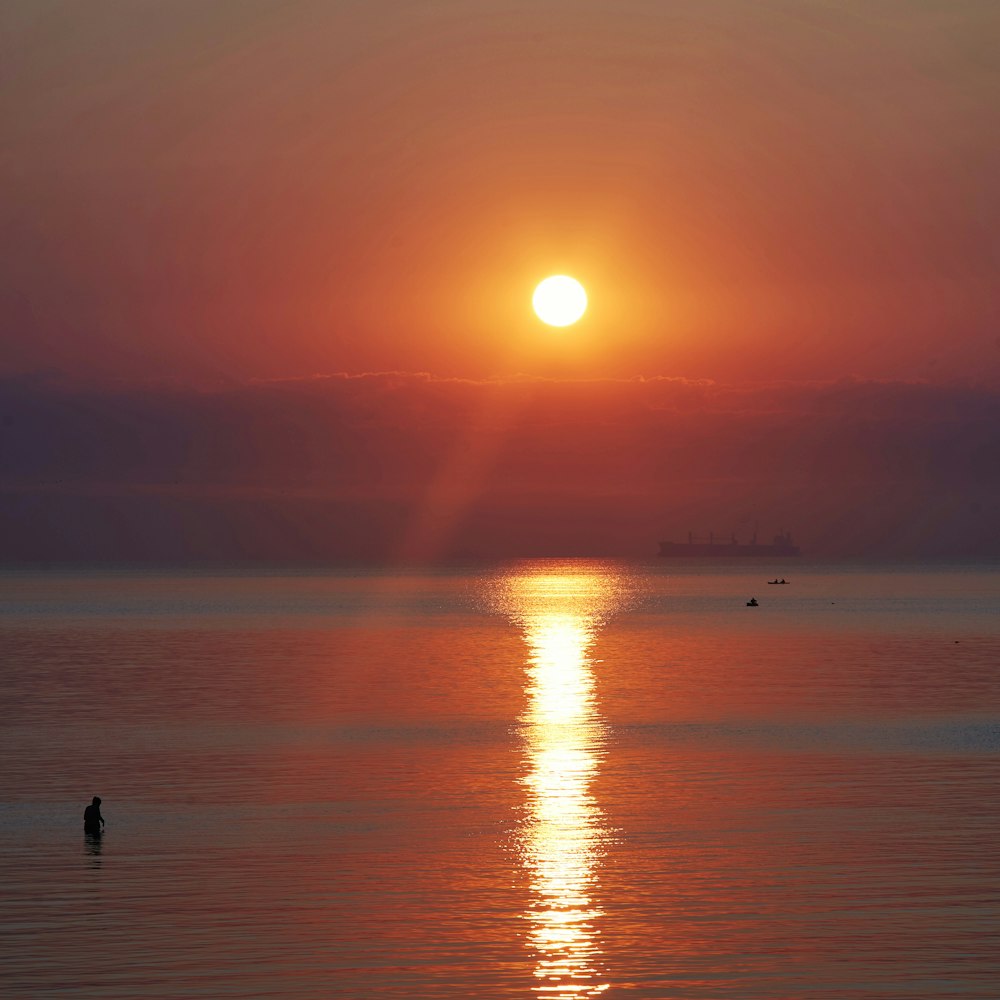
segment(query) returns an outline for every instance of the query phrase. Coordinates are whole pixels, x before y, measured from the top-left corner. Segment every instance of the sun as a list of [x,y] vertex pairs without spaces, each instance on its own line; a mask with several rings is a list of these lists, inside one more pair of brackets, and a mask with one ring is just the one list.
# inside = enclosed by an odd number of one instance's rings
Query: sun
[[568,275],[553,275],[540,282],[534,290],[532,301],[534,309],[539,319],[550,326],[563,327],[577,322],[585,312],[588,303],[586,291],[580,282]]

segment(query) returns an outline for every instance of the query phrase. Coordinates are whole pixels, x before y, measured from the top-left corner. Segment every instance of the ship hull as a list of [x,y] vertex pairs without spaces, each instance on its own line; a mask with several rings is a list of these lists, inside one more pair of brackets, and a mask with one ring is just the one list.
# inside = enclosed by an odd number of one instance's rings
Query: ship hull
[[659,542],[659,555],[663,557],[700,558],[775,558],[794,557],[800,554],[799,547],[792,545],[745,544],[726,543],[722,544],[689,543]]

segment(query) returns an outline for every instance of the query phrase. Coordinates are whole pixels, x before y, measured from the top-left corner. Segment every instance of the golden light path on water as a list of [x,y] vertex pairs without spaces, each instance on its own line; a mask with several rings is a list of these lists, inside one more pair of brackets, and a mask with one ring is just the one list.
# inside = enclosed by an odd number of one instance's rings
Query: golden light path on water
[[520,860],[529,877],[533,900],[525,915],[530,927],[529,940],[536,956],[534,992],[555,999],[599,996],[611,986],[603,966],[598,923],[603,912],[598,899],[600,862],[612,834],[590,788],[605,754],[606,732],[596,702],[593,662],[589,654],[601,626],[623,601],[622,574],[600,564],[570,564],[564,568],[548,567],[507,575],[500,590],[503,609],[521,628],[529,648],[526,670],[527,709],[521,719],[528,772],[523,780],[527,791],[527,820],[519,845]]

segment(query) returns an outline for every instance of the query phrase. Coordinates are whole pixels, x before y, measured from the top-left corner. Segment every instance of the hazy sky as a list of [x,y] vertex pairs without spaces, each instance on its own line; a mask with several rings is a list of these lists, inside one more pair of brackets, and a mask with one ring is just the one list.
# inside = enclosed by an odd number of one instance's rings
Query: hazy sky
[[809,555],[1000,557],[1000,393],[971,387],[848,380],[833,383],[729,386],[683,379],[479,381],[385,374],[284,380],[207,391],[173,386],[84,387],[45,378],[0,379],[0,550],[8,560],[361,559],[424,559],[551,554],[653,556],[660,538],[684,539],[689,531],[769,539],[779,528],[790,529]]
[[[529,554],[654,554],[659,537],[791,529],[808,554],[1000,555],[1000,128],[1000,4],[995,0],[520,0],[363,0],[6,0],[0,7],[2,247],[0,333],[0,551],[5,559],[386,559]],[[542,326],[529,310],[532,286],[550,272],[575,273],[589,288],[591,307],[581,324],[558,332]]]
[[[664,0],[476,2],[401,0],[6,0],[1,9],[3,141],[2,371],[198,380],[394,370],[480,378],[519,372],[565,377],[672,376],[725,380],[872,378],[1000,381],[998,306],[1000,5],[993,0]],[[576,274],[589,288],[592,306],[584,323],[564,333],[547,332],[529,312],[532,284],[554,270]]]

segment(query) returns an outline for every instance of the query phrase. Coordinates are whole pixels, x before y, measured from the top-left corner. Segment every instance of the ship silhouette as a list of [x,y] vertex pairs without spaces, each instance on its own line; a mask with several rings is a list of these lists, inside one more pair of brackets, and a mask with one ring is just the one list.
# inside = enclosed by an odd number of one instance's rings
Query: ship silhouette
[[749,543],[740,543],[734,533],[727,536],[717,536],[712,532],[705,538],[696,536],[689,532],[687,542],[660,541],[659,546],[659,555],[663,557],[791,557],[800,555],[800,550],[793,542],[791,534],[783,531],[775,535],[771,543],[758,543],[756,530]]

